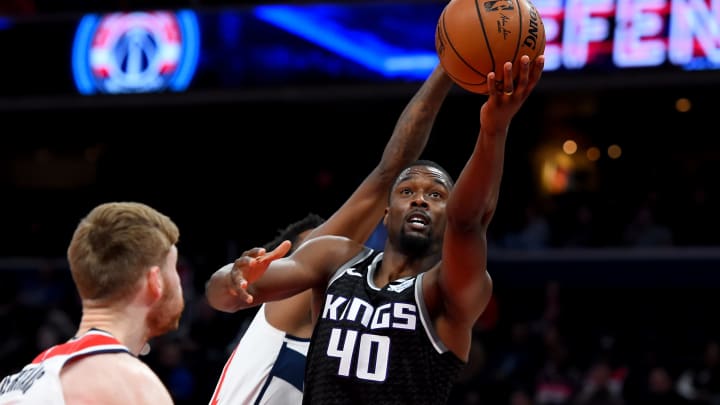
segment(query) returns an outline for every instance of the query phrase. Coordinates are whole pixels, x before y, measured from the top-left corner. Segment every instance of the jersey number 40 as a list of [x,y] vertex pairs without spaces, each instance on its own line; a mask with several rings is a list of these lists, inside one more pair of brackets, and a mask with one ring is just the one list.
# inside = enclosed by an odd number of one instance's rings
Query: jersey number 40
[[328,356],[335,357],[340,359],[338,370],[338,374],[346,377],[351,376],[351,368],[353,358],[356,357],[356,369],[354,374],[358,378],[366,380],[382,382],[386,379],[390,347],[390,337],[365,333],[360,335],[358,340],[358,332],[353,330],[347,330],[345,334],[344,340],[341,345],[342,334],[342,330],[338,328],[334,328],[331,332],[329,344],[327,351]]

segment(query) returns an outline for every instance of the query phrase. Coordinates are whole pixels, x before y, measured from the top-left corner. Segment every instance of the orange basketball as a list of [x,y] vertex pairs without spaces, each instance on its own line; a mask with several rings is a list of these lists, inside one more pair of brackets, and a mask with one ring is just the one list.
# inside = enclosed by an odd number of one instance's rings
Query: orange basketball
[[445,71],[459,86],[473,93],[487,94],[487,74],[494,71],[498,85],[502,86],[504,62],[513,62],[513,79],[517,79],[520,72],[518,65],[522,55],[527,54],[533,60],[545,51],[545,31],[541,16],[530,0],[450,0],[441,13],[437,24],[435,36],[435,47],[441,64]]

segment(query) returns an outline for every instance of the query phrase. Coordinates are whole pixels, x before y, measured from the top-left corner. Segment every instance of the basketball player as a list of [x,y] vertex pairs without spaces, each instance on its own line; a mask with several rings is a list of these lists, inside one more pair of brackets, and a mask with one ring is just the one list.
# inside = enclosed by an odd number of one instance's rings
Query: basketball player
[[126,202],[100,204],[79,222],[68,249],[68,257],[71,273],[82,302],[82,315],[76,335],[67,342],[47,349],[16,374],[4,378],[0,383],[0,404],[81,404],[173,404],[172,397],[157,375],[137,356],[148,349],[148,340],[177,328],[184,305],[183,293],[176,267],[178,251],[175,245],[179,237],[178,227],[168,217],[143,204]]
[[[313,320],[311,310],[311,290],[295,296],[263,304],[224,367],[210,404],[300,404],[302,396],[305,358],[313,328]],[[438,65],[406,106],[397,122],[379,163],[338,211],[311,233],[310,237],[321,235],[341,235],[363,244],[376,228],[382,216],[393,180],[405,166],[418,158],[426,144],[437,114],[453,83]],[[237,295],[229,277],[232,263],[215,272],[208,281],[206,288],[207,299],[214,308],[228,312],[234,312],[247,306],[244,298]],[[291,237],[299,235],[297,227]],[[321,219],[317,218],[315,226],[320,224]],[[305,239],[301,237],[295,243],[300,243]]]
[[307,240],[288,257],[284,257],[292,245],[287,240],[270,253],[259,247],[248,251],[235,262],[230,274],[238,295],[250,303],[281,299],[309,288],[313,289],[313,314],[317,320],[307,358],[303,404],[446,404],[454,381],[468,360],[473,326],[486,307],[492,292],[492,281],[486,269],[487,250],[486,231],[496,207],[503,169],[505,141],[511,121],[538,82],[545,59],[541,56],[533,63],[524,55],[519,66],[520,74],[516,89],[512,80],[512,62],[505,65],[503,91],[496,89],[494,72],[488,75],[488,99],[480,109],[480,131],[473,151],[455,185],[446,171],[431,161],[418,161],[402,171],[393,184],[384,217],[388,235],[383,252],[370,249],[346,237],[322,236]]

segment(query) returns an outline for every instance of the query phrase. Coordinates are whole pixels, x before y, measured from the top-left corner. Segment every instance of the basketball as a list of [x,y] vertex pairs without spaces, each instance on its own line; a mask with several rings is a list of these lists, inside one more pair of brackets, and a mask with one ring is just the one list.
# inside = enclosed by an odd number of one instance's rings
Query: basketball
[[435,37],[435,47],[441,65],[450,78],[461,87],[473,93],[487,94],[487,73],[495,72],[497,85],[502,87],[504,63],[508,61],[513,62],[513,79],[516,80],[520,72],[519,62],[522,55],[527,54],[531,61],[545,52],[545,31],[541,16],[530,0],[450,0],[443,9],[437,23]]

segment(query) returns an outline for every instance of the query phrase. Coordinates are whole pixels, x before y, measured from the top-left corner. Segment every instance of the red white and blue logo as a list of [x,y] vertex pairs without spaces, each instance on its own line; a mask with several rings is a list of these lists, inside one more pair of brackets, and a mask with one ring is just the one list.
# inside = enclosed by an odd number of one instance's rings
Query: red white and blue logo
[[187,89],[195,73],[199,54],[200,38],[197,17],[192,11],[184,10],[176,12],[159,11],[84,15],[79,23],[74,40],[72,58],[72,67],[75,84],[79,92],[86,95],[99,93],[110,94],[145,93],[167,91],[183,91]]

